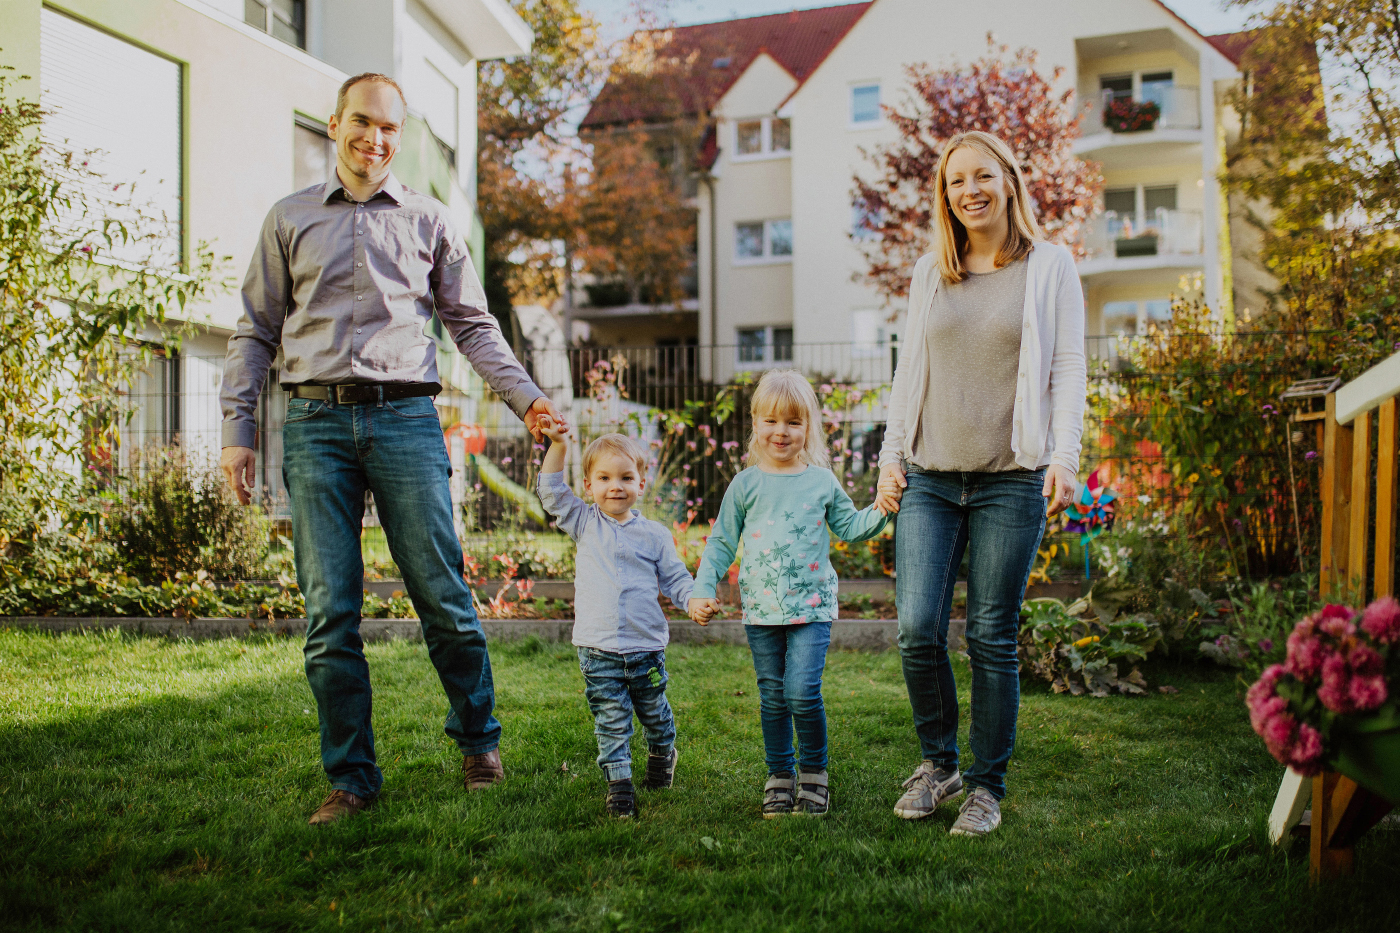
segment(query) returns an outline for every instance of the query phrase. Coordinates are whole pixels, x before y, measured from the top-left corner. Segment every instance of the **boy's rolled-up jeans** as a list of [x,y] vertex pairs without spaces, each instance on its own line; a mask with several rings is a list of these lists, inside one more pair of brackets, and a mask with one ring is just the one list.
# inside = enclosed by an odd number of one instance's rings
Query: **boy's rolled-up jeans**
[[630,740],[633,733],[633,712],[641,720],[650,755],[669,756],[676,737],[673,713],[665,694],[667,676],[664,651],[619,654],[581,646],[578,650],[580,667],[585,679],[585,693],[594,721],[599,750],[597,762],[608,781],[630,780],[632,775]]

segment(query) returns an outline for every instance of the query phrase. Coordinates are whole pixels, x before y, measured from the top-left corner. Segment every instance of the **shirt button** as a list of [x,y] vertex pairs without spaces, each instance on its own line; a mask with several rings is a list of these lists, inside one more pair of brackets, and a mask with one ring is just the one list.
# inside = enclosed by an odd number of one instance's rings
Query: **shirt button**
[[362,333],[362,329],[357,327],[356,332],[358,334]]
[[359,267],[363,267],[363,262],[358,262],[357,264],[357,268]]
[[363,301],[363,295],[359,295],[361,296],[357,296],[357,300]]

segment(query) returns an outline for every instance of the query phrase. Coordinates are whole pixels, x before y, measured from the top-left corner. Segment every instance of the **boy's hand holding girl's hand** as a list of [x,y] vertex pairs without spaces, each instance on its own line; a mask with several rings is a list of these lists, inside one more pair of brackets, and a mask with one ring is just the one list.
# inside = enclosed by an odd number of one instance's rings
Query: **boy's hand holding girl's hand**
[[721,612],[720,602],[714,598],[691,598],[688,602],[687,612],[693,621],[702,626],[707,625],[710,619]]

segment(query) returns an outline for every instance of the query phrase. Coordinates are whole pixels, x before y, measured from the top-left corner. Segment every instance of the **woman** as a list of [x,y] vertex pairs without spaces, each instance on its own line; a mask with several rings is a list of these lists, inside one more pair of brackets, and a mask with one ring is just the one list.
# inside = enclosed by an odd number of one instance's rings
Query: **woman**
[[[926,818],[942,802],[971,789],[950,832],[983,836],[999,827],[1006,767],[1012,753],[1019,700],[1017,641],[1020,606],[1047,517],[1067,508],[1076,483],[1086,388],[1083,297],[1073,258],[1065,248],[1041,240],[1028,190],[1012,151],[996,136],[970,131],[950,139],[936,170],[935,248],[917,263],[911,280],[907,336],[892,387],[876,504],[899,514],[895,533],[900,652],[923,762],[907,782],[894,812],[907,819]],[[947,651],[949,612],[964,551],[968,556],[967,647],[972,669],[971,749],[976,761],[964,776],[959,773],[956,687]]]

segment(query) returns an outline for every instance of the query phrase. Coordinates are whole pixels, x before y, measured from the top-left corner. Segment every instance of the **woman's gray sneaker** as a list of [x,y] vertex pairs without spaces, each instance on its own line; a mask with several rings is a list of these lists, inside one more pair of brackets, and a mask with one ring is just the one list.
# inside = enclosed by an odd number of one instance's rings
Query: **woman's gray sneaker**
[[949,831],[952,835],[984,836],[996,829],[1002,823],[999,802],[987,789],[975,786],[961,807],[960,814]]
[[765,819],[769,819],[792,814],[795,802],[794,794],[795,779],[793,774],[785,772],[771,775],[765,784],[762,808],[762,814]]
[[798,813],[810,816],[824,816],[828,812],[830,800],[827,773],[825,769],[818,771],[806,771],[799,767],[798,780],[798,790],[795,809]]
[[937,766],[932,762],[925,759],[914,773],[903,785],[906,791],[894,808],[895,814],[905,819],[921,819],[930,816],[941,803],[957,796],[963,792],[963,783],[958,771],[949,772]]

